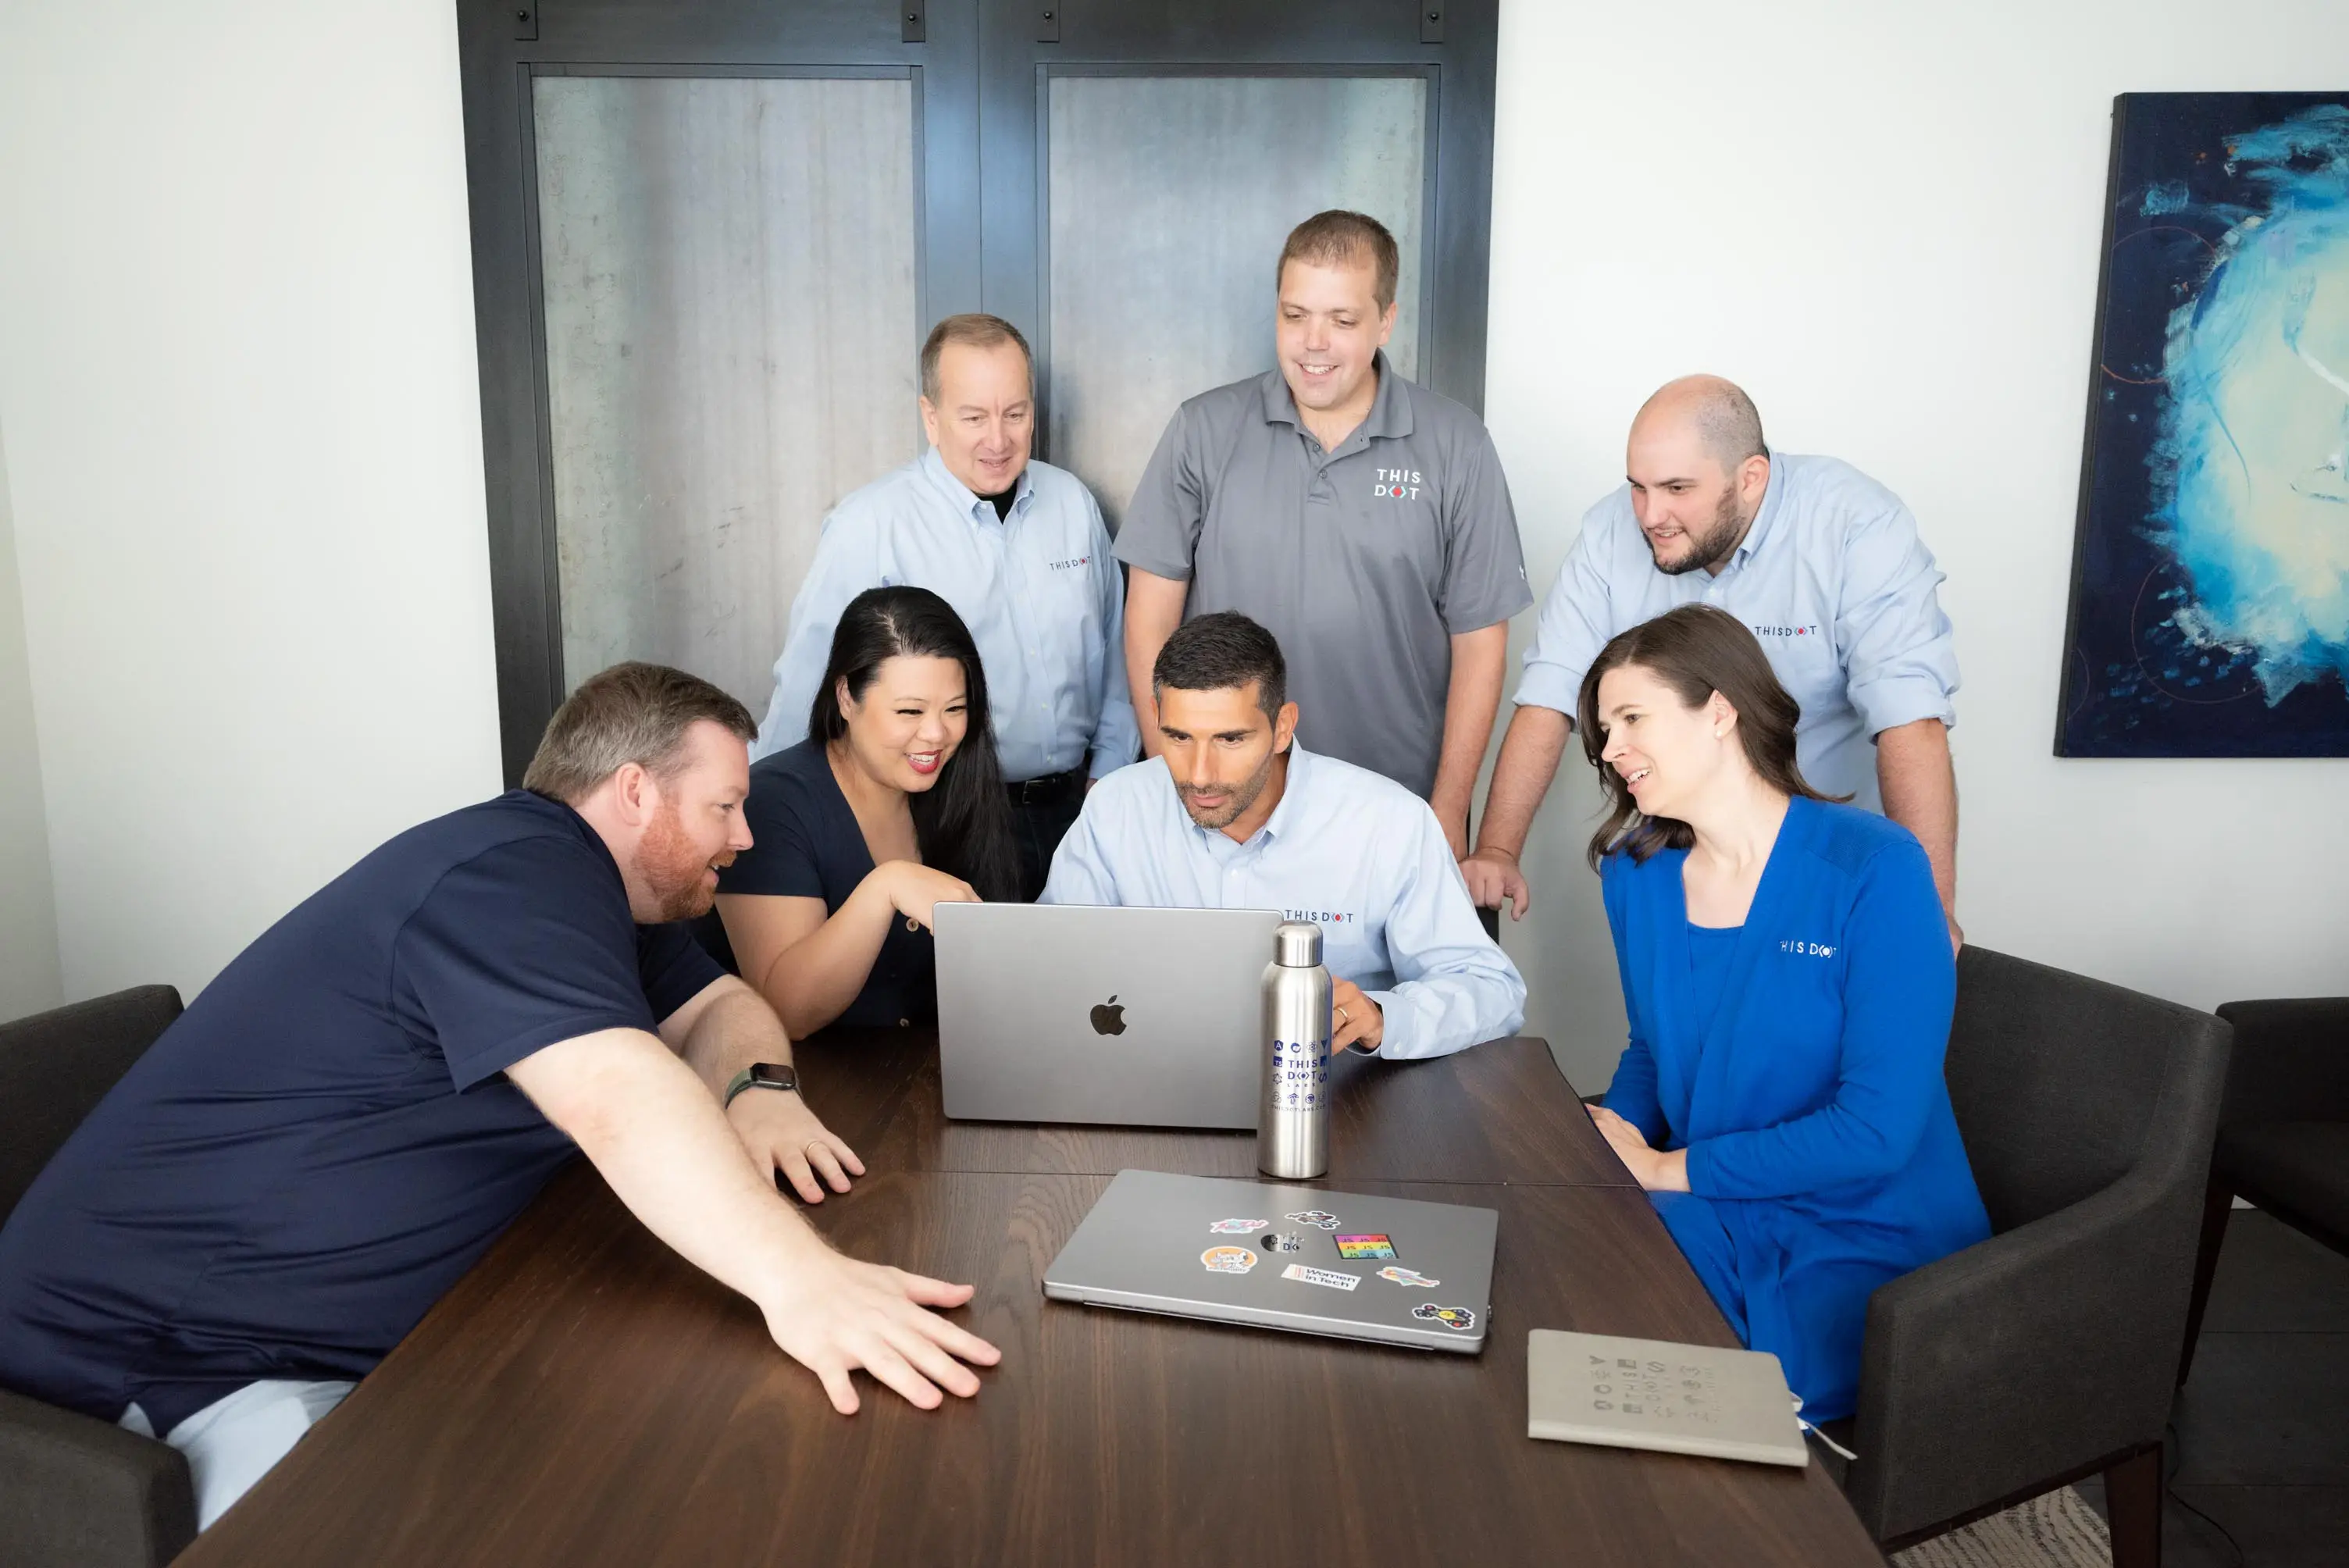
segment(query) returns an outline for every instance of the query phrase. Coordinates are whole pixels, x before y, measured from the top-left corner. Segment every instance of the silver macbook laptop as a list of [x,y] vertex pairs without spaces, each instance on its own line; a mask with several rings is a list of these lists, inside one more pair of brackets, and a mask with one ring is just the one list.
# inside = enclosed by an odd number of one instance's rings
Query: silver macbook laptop
[[1118,1175],[1046,1271],[1044,1291],[1052,1299],[1454,1352],[1477,1353],[1486,1341],[1497,1213],[1487,1209],[1353,1194],[1309,1186],[1212,1179],[1129,1170]]
[[935,927],[944,1110],[954,1119],[1254,1129],[1260,1089],[1261,980],[1281,915],[1273,911],[941,903]]

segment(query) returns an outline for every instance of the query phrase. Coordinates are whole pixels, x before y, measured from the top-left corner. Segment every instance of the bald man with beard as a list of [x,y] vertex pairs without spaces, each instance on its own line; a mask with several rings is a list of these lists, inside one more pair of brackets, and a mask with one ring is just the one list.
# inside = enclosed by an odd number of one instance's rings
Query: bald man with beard
[[1483,815],[1476,848],[1461,867],[1480,908],[1509,903],[1519,919],[1530,904],[1518,859],[1570,735],[1585,671],[1610,638],[1682,603],[1702,603],[1726,609],[1754,632],[1780,681],[1801,706],[1796,760],[1812,787],[1881,812],[1910,830],[1927,850],[1953,944],[1963,942],[1955,913],[1956,789],[1947,736],[1959,679],[1950,623],[1937,603],[1940,573],[1907,507],[1887,489],[1838,459],[1772,452],[1752,399],[1730,381],[1695,375],[1666,384],[1641,407],[1628,438],[1627,483],[1595,505],[1543,605]]

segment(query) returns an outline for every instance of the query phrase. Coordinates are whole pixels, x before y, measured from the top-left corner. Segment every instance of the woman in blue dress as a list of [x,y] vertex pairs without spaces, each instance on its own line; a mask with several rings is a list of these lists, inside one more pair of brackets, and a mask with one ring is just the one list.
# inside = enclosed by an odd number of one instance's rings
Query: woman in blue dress
[[906,1027],[936,1016],[933,913],[938,902],[1017,899],[1020,875],[1010,813],[994,748],[984,672],[970,633],[947,600],[926,589],[895,585],[861,593],[841,614],[805,739],[754,763],[744,812],[754,843],[720,872],[716,917],[703,926],[704,941],[767,998],[795,1039],[828,1026]]
[[1630,1036],[1603,1104],[1590,1112],[1744,1343],[1776,1355],[1811,1421],[1847,1417],[1855,1406],[1867,1301],[1877,1285],[1985,1238],[1990,1231],[1941,1074],[1956,987],[1951,940],[1923,849],[1903,827],[1812,791],[1795,767],[1796,704],[1778,683],[1751,631],[1723,610],[1689,604],[1617,636],[1601,652],[1580,687],[1578,729],[1613,810],[1590,844],[1617,951]]

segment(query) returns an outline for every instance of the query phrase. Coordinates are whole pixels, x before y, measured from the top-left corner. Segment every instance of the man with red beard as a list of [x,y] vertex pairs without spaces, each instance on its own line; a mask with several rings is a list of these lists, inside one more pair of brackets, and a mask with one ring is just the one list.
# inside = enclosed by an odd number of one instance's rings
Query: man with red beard
[[919,1407],[974,1393],[995,1348],[925,1308],[959,1306],[972,1292],[835,1253],[776,1191],[778,1171],[811,1203],[864,1167],[799,1099],[787,1037],[766,1003],[708,958],[680,923],[710,908],[719,869],[752,841],[742,822],[751,716],[723,691],[674,669],[628,663],[586,681],[555,715],[520,789],[395,837],[277,923],[209,985],[69,1139],[0,1230],[0,1386],[169,1440],[189,1456],[201,1529],[233,1503],[403,1336],[578,1150],[646,1226],[688,1260],[759,1304],[776,1344],[816,1372],[843,1414],[858,1406],[850,1370],[860,1366]]

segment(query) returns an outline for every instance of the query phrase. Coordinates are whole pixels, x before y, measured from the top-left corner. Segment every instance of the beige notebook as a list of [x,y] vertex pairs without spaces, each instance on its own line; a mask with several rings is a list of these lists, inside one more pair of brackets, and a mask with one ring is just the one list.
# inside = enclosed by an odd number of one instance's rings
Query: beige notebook
[[1776,1357],[1764,1353],[1559,1331],[1533,1330],[1528,1342],[1528,1434],[1533,1438],[1685,1453],[1799,1467],[1808,1464],[1808,1454],[1792,1397]]

